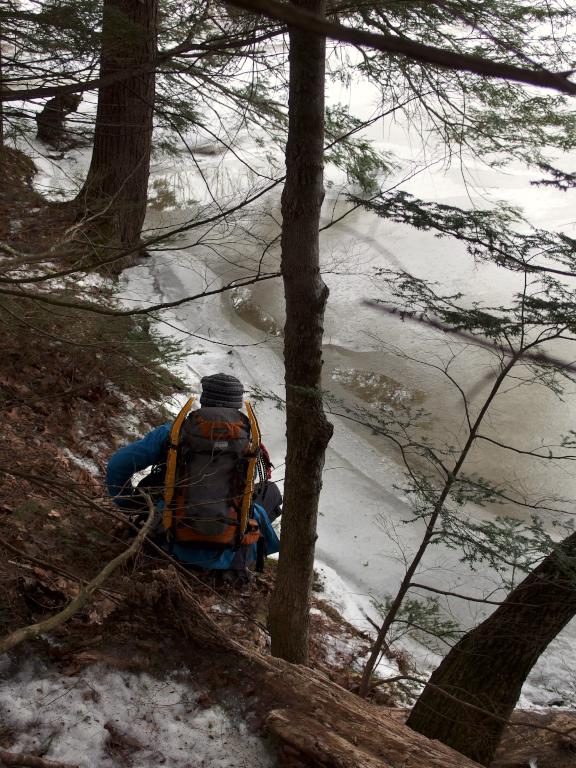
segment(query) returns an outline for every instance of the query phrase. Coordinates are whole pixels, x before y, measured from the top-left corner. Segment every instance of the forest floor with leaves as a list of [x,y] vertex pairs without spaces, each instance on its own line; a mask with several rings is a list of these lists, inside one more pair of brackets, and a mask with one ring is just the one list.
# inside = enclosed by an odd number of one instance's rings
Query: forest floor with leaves
[[[180,384],[162,368],[162,350],[156,349],[146,324],[95,316],[78,309],[30,300],[18,295],[21,285],[29,291],[31,283],[9,285],[14,295],[1,295],[2,351],[0,358],[0,406],[2,429],[0,461],[0,637],[58,612],[111,560],[126,548],[134,533],[106,496],[103,480],[106,461],[115,449],[166,420],[161,399]],[[263,676],[215,643],[191,637],[187,620],[166,584],[181,579],[192,593],[202,614],[214,621],[220,634],[264,655],[270,654],[266,620],[276,564],[272,563],[248,584],[225,584],[216,576],[175,567],[170,558],[146,544],[137,557],[112,576],[81,611],[48,635],[18,646],[0,666],[0,691],[8,688],[16,680],[20,689],[34,685],[35,673],[43,697],[51,696],[47,680],[59,675],[64,697],[74,698],[76,708],[96,707],[103,694],[103,675],[113,670],[153,687],[156,681],[171,680],[174,686],[191,684],[194,694],[193,706],[174,715],[173,730],[187,716],[199,717],[200,727],[207,727],[198,712],[234,710],[251,733],[259,733],[274,702],[263,693]],[[59,242],[74,224],[64,206],[46,202],[32,189],[33,167],[23,156],[12,152],[2,160],[6,182],[0,195],[0,241],[9,248],[0,255],[0,276],[11,259],[42,253]],[[311,668],[349,692],[358,689],[360,661],[369,651],[370,637],[346,622],[322,595],[322,584],[315,584],[311,618]],[[114,717],[98,727],[106,746],[106,765],[216,765],[220,759],[208,752],[201,759],[176,758],[167,753],[168,733],[160,747],[144,743],[142,733],[118,725]],[[572,766],[576,754],[553,732],[510,728],[495,766],[529,765],[532,756],[538,753],[538,768]],[[23,716],[11,718],[6,712],[0,731],[0,760],[26,746],[41,760],[70,754],[57,748],[63,727],[51,734],[42,726],[35,741]],[[113,301],[111,285],[103,278],[78,280],[75,274],[40,289],[48,296],[72,301]],[[404,704],[398,688],[377,687],[372,700],[386,709]],[[536,721],[564,728],[567,715],[552,712],[529,714]],[[282,765],[304,765],[302,757],[283,746],[278,755]],[[409,670],[409,660],[400,653],[393,656],[401,672]],[[26,265],[16,277],[29,278],[35,271]],[[101,670],[98,679],[86,682],[93,669]],[[137,339],[137,355],[126,341]],[[0,709],[6,709],[6,699],[0,695]]]

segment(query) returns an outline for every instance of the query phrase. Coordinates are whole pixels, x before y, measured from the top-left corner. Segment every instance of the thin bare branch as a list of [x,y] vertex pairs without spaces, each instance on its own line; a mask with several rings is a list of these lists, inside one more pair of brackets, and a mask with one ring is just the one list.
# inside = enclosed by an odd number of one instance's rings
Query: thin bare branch
[[43,621],[16,630],[0,640],[0,654],[5,653],[25,641],[37,638],[52,631],[67,621],[87,604],[92,596],[112,574],[118,567],[126,562],[137,553],[150,530],[155,516],[155,510],[150,498],[146,496],[149,509],[149,514],[146,522],[130,546],[123,552],[107,564],[98,575],[87,584],[82,590],[63,610]]

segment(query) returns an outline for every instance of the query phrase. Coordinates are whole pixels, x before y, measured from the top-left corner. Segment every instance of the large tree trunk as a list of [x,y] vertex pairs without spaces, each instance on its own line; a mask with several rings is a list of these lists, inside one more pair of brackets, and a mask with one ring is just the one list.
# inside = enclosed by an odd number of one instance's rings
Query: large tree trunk
[[[144,69],[130,78],[101,87],[99,93],[92,160],[85,184],[77,200],[92,219],[91,233],[96,233],[96,243],[102,242],[121,251],[138,247],[146,210],[154,109],[155,75],[152,65],[156,55],[156,36],[158,0],[104,0],[100,74],[102,78],[126,69]],[[127,264],[127,259],[113,264],[112,271],[117,271]],[[107,262],[114,258],[114,252],[109,250],[103,258]]]
[[[0,152],[4,147],[4,116],[3,103],[4,102],[0,101]],[[0,34],[0,90],[4,88],[3,79],[3,62],[2,41],[2,37]],[[0,156],[0,166],[1,168],[2,159]]]
[[[287,422],[287,452],[280,560],[269,620],[273,654],[295,663],[306,663],[308,658],[309,603],[312,581],[318,507],[325,450],[333,431],[324,414],[321,392],[323,318],[328,290],[320,276],[319,259],[319,219],[324,194],[323,181],[325,39],[312,34],[290,30],[290,47],[289,133],[286,154],[286,181],[282,198],[282,267],[286,304],[285,344],[284,348]],[[324,0],[298,0],[297,5],[317,15],[324,14]]]
[[500,740],[505,722],[511,715],[529,672],[548,645],[576,614],[576,534],[572,534],[559,545],[507,598],[492,615],[460,640],[433,674],[407,720],[409,726],[432,739],[437,739],[482,764],[490,763]]

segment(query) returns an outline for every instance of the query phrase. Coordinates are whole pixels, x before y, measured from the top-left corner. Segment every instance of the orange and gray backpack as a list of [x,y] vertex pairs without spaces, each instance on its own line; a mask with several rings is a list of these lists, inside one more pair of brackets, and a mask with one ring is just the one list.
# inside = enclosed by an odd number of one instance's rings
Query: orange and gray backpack
[[163,526],[169,542],[191,548],[205,547],[238,549],[258,542],[261,536],[252,501],[256,471],[259,466],[260,434],[257,422],[250,403],[246,403],[247,416],[235,408],[219,407],[205,407],[192,411],[193,397],[184,407],[174,422],[171,430],[166,469]]

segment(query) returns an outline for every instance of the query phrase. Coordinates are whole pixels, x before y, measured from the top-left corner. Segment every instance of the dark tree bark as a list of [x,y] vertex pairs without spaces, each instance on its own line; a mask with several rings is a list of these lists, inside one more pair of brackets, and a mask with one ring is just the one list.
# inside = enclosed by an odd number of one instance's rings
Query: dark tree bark
[[[321,277],[319,263],[319,219],[324,194],[323,181],[325,40],[313,34],[290,30],[290,63],[289,128],[286,152],[286,181],[282,198],[282,271],[286,303],[285,344],[284,348],[287,420],[287,454],[280,559],[269,619],[273,654],[292,662],[306,664],[308,657],[309,602],[311,592],[319,496],[321,489],[325,450],[333,431],[324,414],[321,391],[323,319],[328,290]],[[298,6],[321,16],[324,12],[324,0],[298,0]]]
[[78,94],[65,94],[53,98],[46,102],[41,112],[36,114],[37,132],[37,137],[44,142],[58,148],[65,148],[73,146],[77,142],[66,132],[66,117],[77,110],[83,97]]
[[[155,86],[155,74],[152,70],[137,73],[132,77],[100,87],[99,93],[92,160],[85,184],[77,200],[82,206],[95,225],[96,241],[121,249],[137,249],[146,211],[147,195],[152,135]],[[104,0],[100,77],[104,78],[119,71],[141,67],[154,61],[156,53],[156,36],[158,0]],[[127,263],[121,260],[112,271],[119,271]],[[111,259],[109,250],[105,261]]]
[[557,546],[549,556],[515,588],[493,614],[458,642],[435,671],[412,711],[407,722],[410,727],[432,739],[437,739],[479,763],[487,765],[492,760],[506,722],[511,715],[529,672],[548,645],[576,614],[576,534],[572,534]]
[[[3,105],[2,101],[0,101],[0,152],[4,147],[4,112]],[[3,69],[2,40],[2,36],[0,33],[0,90],[4,89],[3,78]],[[2,165],[2,158],[0,155],[0,169]]]

